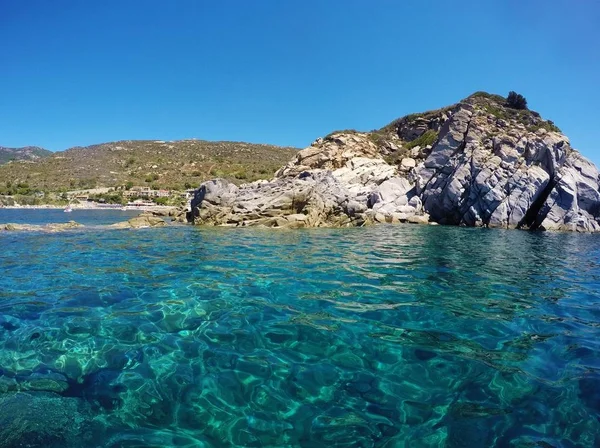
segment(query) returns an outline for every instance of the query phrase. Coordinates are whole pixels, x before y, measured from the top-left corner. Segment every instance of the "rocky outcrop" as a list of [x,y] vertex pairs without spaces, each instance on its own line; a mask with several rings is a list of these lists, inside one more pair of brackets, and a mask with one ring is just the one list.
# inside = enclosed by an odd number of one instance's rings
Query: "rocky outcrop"
[[34,231],[49,232],[51,233],[74,229],[82,227],[82,225],[74,221],[70,221],[66,223],[54,223],[43,225],[19,224],[10,223],[4,224],[0,224],[0,231]]
[[[52,223],[44,225],[18,224],[0,224],[0,232],[5,231],[10,232],[14,231],[37,232],[44,232],[53,233],[82,228],[85,226],[74,221],[70,221],[66,223]],[[168,225],[166,221],[159,217],[155,216],[150,212],[146,212],[128,220],[109,225],[93,226],[97,229],[105,228],[110,229],[135,229],[148,228],[163,227]]]
[[198,224],[238,226],[303,227],[357,226],[376,221],[394,220],[378,212],[386,204],[396,212],[395,220],[407,218],[402,210],[412,215],[420,212],[420,201],[406,199],[406,189],[412,188],[407,181],[399,177],[397,169],[378,156],[375,145],[370,142],[367,134],[338,134],[324,141],[318,141],[311,147],[299,152],[296,158],[278,172],[274,180],[243,185],[239,187],[223,179],[218,179],[204,183],[196,193],[191,203],[192,215],[191,219]]
[[146,228],[163,227],[168,225],[162,218],[155,216],[150,212],[140,214],[139,216],[130,219],[130,220],[110,225],[107,227],[118,229],[135,229]]
[[571,147],[569,141],[552,122],[545,121],[535,112],[509,109],[498,96],[478,93],[449,108],[406,117],[372,133],[348,132],[334,133],[315,142],[277,172],[274,179],[237,186],[222,179],[212,180],[201,185],[191,203],[190,221],[206,225],[291,227],[354,226],[377,222],[409,222],[530,229],[585,231],[598,231],[600,214],[599,172],[594,165]]

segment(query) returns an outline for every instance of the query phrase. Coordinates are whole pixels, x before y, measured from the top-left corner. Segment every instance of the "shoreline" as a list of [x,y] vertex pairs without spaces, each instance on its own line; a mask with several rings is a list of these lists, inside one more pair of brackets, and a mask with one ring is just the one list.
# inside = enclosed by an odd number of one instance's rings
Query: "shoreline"
[[[93,204],[88,203],[84,204],[71,204],[71,208],[73,211],[80,210],[107,210],[130,211],[167,211],[176,210],[177,206],[163,206],[159,205],[153,206],[105,206],[98,204]],[[0,210],[7,209],[30,210],[64,210],[68,205],[61,205],[43,204],[41,205],[22,205],[0,206]]]

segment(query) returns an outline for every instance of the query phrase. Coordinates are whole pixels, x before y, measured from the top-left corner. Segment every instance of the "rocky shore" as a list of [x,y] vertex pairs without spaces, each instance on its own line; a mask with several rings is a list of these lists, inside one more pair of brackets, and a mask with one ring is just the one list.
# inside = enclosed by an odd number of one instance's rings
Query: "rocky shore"
[[[43,225],[23,224],[10,223],[0,224],[0,231],[15,232],[21,231],[30,232],[41,232],[54,233],[83,228],[83,225],[74,221],[70,221],[66,223],[52,223]],[[164,227],[169,224],[163,219],[149,212],[147,212],[126,221],[104,226],[94,226],[94,228],[119,229],[136,229],[147,228]]]
[[509,109],[498,96],[481,93],[473,95],[457,104],[440,110],[404,117],[379,130],[368,133],[341,131],[317,140],[278,171],[273,179],[237,186],[223,179],[215,179],[202,184],[192,200],[188,221],[199,225],[280,227],[284,228],[358,226],[375,223],[407,222],[507,228],[593,232],[600,230],[600,199],[599,172],[593,164],[570,146],[569,139],[551,122],[543,120],[535,111]]

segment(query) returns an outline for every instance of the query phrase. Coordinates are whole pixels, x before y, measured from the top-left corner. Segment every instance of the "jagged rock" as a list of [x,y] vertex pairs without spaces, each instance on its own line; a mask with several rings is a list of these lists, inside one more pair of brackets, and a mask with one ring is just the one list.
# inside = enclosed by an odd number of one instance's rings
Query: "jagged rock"
[[158,209],[145,211],[140,214],[139,216],[145,216],[166,217],[171,217],[175,215],[176,213],[176,208],[174,207],[164,207]]
[[407,218],[407,222],[414,224],[428,224],[429,222],[429,215],[425,214],[423,215],[414,215],[410,216]]
[[339,226],[349,224],[356,218],[354,211],[350,212],[348,206],[349,192],[330,171],[316,171],[305,175],[280,178],[268,183],[248,184],[238,188],[222,179],[205,183],[197,192],[191,203],[194,221],[199,224],[245,226],[294,227]]
[[412,158],[405,158],[401,160],[401,166],[404,168],[412,168],[416,167],[416,160]]
[[[204,183],[194,197],[188,218],[195,223],[211,225],[293,227],[362,225],[377,222],[409,222],[533,229],[587,231],[600,231],[600,174],[594,165],[569,146],[569,140],[550,122],[543,121],[536,112],[508,110],[495,96],[482,94],[472,96],[456,105],[437,111],[402,118],[385,127],[373,138],[367,133],[348,132],[334,133],[315,142],[278,171],[273,180],[251,183],[239,187],[220,179]],[[420,137],[425,144],[405,151],[402,144]],[[391,156],[400,161],[399,168],[385,161]],[[390,145],[394,139],[400,143]]]
[[275,177],[296,176],[304,171],[317,168],[333,170],[344,167],[348,162],[357,157],[368,158],[379,158],[379,152],[377,146],[369,140],[367,133],[335,133],[327,138],[316,142],[310,147],[298,152],[297,157],[275,173]]

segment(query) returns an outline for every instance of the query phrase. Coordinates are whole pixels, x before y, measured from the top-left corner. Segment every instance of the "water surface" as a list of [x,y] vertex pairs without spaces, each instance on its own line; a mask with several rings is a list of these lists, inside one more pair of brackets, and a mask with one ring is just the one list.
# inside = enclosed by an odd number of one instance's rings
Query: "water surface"
[[293,231],[179,228],[148,229],[136,231],[82,230],[58,234],[0,233],[0,435],[17,425],[19,415],[45,422],[45,434],[21,427],[19,437],[35,446],[335,447],[458,447],[519,446],[589,447],[600,444],[600,238],[592,235],[565,234],[402,225],[360,229],[321,229]]
[[51,223],[65,223],[72,220],[87,226],[113,224],[121,221],[125,221],[140,214],[140,210],[100,209],[75,209],[70,213],[66,213],[61,209],[0,209],[0,223],[9,223],[28,224],[43,225]]

